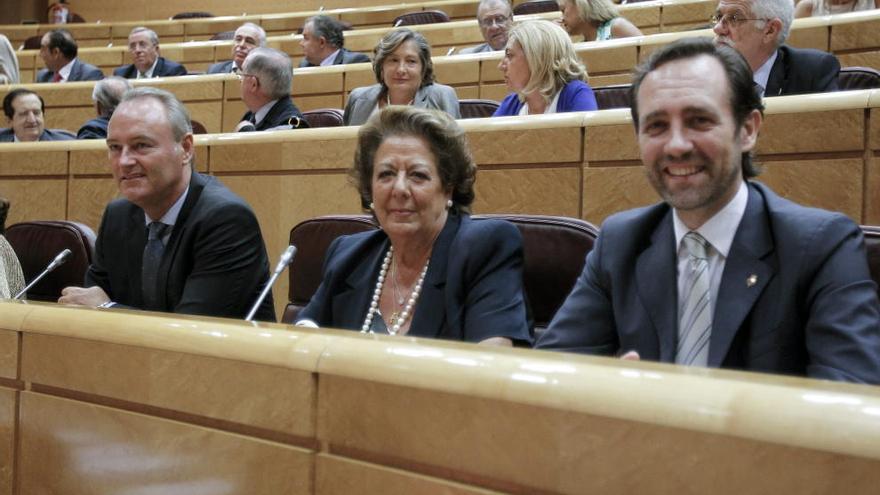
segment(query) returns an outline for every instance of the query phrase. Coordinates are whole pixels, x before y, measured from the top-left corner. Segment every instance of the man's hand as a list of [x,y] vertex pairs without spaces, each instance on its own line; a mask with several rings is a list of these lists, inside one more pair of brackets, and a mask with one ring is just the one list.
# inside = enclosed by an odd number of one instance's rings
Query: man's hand
[[110,300],[109,296],[98,286],[88,288],[76,287],[67,287],[62,290],[61,296],[58,300],[58,303],[65,304],[81,305],[91,307],[96,307]]

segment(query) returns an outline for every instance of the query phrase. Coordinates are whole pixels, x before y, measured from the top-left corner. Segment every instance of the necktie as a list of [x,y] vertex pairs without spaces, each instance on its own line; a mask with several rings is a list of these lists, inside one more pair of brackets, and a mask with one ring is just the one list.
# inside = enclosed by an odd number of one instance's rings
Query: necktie
[[148,78],[147,74],[143,72],[138,71],[137,79],[143,79]]
[[712,306],[710,302],[710,281],[707,256],[707,247],[708,243],[702,236],[695,232],[688,232],[683,239],[689,255],[689,259],[685,273],[679,275],[685,277],[684,288],[680,298],[680,308],[679,337],[675,363],[681,364],[706,366],[707,362],[712,319]]
[[52,79],[52,82],[60,82],[62,79],[60,72],[55,72]]
[[142,264],[142,293],[144,305],[144,309],[153,310],[160,310],[164,309],[158,300],[157,275],[164,250],[164,246],[162,242],[162,238],[169,226],[160,222],[151,222],[148,226],[148,239],[144,249]]

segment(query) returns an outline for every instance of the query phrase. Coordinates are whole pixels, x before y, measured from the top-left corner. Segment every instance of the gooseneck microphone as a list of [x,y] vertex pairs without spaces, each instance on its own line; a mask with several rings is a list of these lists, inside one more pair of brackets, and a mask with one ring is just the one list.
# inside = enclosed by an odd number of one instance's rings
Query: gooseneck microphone
[[58,254],[42,272],[12,299],[19,299],[24,295],[36,284],[49,273],[56,269],[59,266],[66,262],[72,253],[70,249],[65,249]]
[[260,306],[271,289],[277,279],[292,261],[295,255],[297,250],[294,245],[290,245],[282,254],[277,264],[271,277],[253,306],[244,320],[249,321],[253,321],[254,316]]

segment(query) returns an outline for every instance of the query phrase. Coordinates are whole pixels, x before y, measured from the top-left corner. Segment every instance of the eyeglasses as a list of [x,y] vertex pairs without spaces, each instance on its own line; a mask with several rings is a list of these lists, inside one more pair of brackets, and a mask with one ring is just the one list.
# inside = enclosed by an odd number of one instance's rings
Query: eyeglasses
[[238,71],[238,72],[235,73],[240,81],[245,81],[243,80],[247,77],[254,77],[258,82],[259,83],[260,81],[258,76],[254,74],[251,74]]
[[750,21],[765,21],[768,19],[760,18],[746,18],[744,14],[738,13],[734,13],[722,15],[715,13],[709,18],[710,22],[713,26],[721,23],[722,27],[729,28],[733,27],[734,28],[738,27],[744,23]]
[[510,16],[499,15],[491,17],[487,17],[479,20],[479,24],[481,27],[488,28],[494,25],[502,26],[510,21]]

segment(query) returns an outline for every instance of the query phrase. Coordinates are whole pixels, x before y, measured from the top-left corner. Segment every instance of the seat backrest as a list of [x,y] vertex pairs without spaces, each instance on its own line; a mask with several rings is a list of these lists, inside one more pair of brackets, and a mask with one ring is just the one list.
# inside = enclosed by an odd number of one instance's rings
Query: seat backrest
[[342,109],[326,108],[319,109],[303,112],[303,116],[307,122],[310,128],[329,127],[336,127],[344,125],[343,115],[344,113]]
[[190,12],[183,12],[175,14],[170,18],[173,20],[187,19],[206,18],[211,18],[215,16],[209,12],[201,11],[192,11]]
[[95,233],[86,225],[69,221],[30,221],[13,224],[6,229],[6,237],[18,256],[26,282],[29,283],[46,268],[51,261],[64,249],[70,249],[72,253],[66,262],[44,278],[27,293],[28,300],[49,301],[56,301],[65,286],[82,286],[85,274],[93,259],[95,242]]
[[224,31],[215,34],[209,39],[211,40],[233,40],[235,31]]
[[593,88],[594,94],[597,101],[597,106],[599,110],[619,108],[630,108],[629,98],[630,84],[620,84]]
[[861,226],[865,240],[867,260],[872,278],[878,286],[878,295],[880,295],[880,226]]
[[391,25],[394,27],[416,25],[448,22],[451,20],[445,12],[438,10],[427,10],[425,11],[420,11],[403,14],[395,18]]
[[31,37],[26,38],[22,46],[22,49],[29,50],[36,49],[40,49],[41,45],[42,35],[29,36]]
[[482,118],[491,117],[498,108],[499,104],[497,101],[485,99],[461,99],[459,102],[460,113],[462,119]]
[[880,71],[867,67],[845,67],[840,70],[838,78],[838,86],[841,91],[880,88]]
[[191,123],[193,134],[207,134],[207,131],[204,125],[200,122],[195,120],[191,120]]
[[559,6],[556,0],[530,0],[517,5],[513,9],[513,15],[524,15],[558,11],[560,10]]
[[[524,289],[529,302],[537,335],[546,327],[571,290],[583,267],[586,255],[591,250],[599,229],[588,222],[575,218],[529,215],[474,215],[475,221],[490,218],[506,220],[516,225],[522,234],[524,246]],[[283,322],[291,323],[298,313],[308,302],[320,284],[325,253],[331,242],[338,236],[357,233],[377,228],[371,217],[364,215],[351,216],[331,216],[315,218],[299,224],[291,230],[290,243],[297,246],[298,252],[289,272],[289,303],[282,318]]]
[[86,21],[82,16],[76,13],[71,12],[68,16],[68,23],[85,23]]

